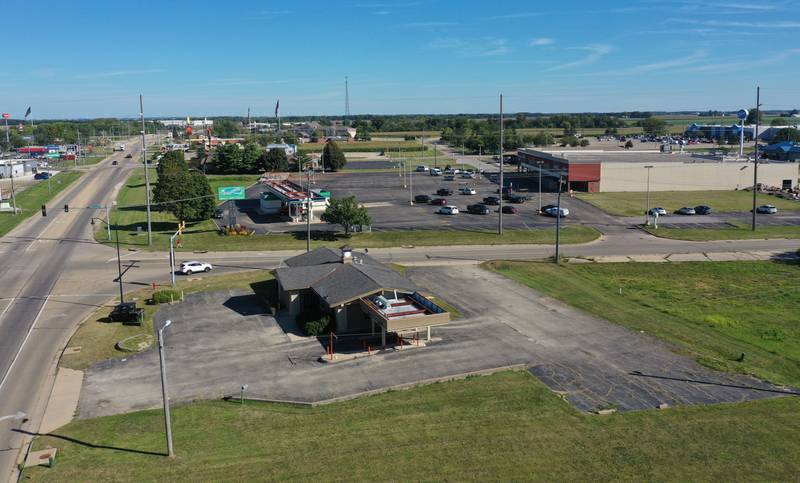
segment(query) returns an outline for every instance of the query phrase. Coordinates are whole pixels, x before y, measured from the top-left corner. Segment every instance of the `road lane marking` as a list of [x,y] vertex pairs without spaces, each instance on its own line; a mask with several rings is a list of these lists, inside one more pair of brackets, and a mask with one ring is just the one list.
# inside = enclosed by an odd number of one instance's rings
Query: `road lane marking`
[[0,393],[4,385],[12,371],[14,366],[20,355],[35,326],[41,315],[46,305],[49,298],[49,295],[44,298],[44,301],[37,314],[16,354],[15,355],[5,374],[0,382]]

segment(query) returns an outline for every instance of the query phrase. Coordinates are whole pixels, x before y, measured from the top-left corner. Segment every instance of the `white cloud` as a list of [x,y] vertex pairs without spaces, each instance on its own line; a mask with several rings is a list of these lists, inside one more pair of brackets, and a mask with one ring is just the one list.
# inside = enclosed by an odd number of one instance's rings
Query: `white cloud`
[[706,52],[702,50],[698,50],[690,55],[668,60],[652,63],[638,65],[630,68],[629,71],[633,73],[643,73],[688,66],[695,64],[707,58]]
[[800,49],[789,49],[784,51],[767,57],[755,59],[744,59],[737,61],[705,64],[684,69],[682,70],[686,72],[712,72],[716,73],[729,72],[750,69],[754,67],[773,64],[783,61],[789,58],[800,54]]
[[544,46],[551,45],[555,43],[555,40],[551,38],[534,38],[529,41],[529,46]]
[[497,15],[489,17],[491,19],[512,19],[525,18],[534,17],[542,14],[535,12],[520,12],[516,13]]
[[795,29],[800,28],[800,21],[791,20],[787,21],[757,22],[730,21],[710,20],[699,20],[680,18],[669,18],[665,22],[676,23],[682,23],[706,26],[711,27],[738,28],[743,28],[747,29],[751,28],[770,29]]
[[434,40],[428,44],[429,48],[436,49],[451,50],[455,54],[464,57],[488,57],[505,55],[511,51],[507,40],[502,38],[491,38],[464,40],[456,38],[441,38]]
[[588,51],[589,54],[575,61],[557,65],[546,70],[551,71],[556,71],[592,64],[596,62],[614,50],[612,46],[601,44],[592,44],[580,47],[573,47],[569,50],[579,50]]
[[110,77],[131,76],[163,72],[163,69],[149,69],[145,70],[116,71],[103,72],[84,74],[78,75],[73,78],[77,79],[85,79],[106,78]]

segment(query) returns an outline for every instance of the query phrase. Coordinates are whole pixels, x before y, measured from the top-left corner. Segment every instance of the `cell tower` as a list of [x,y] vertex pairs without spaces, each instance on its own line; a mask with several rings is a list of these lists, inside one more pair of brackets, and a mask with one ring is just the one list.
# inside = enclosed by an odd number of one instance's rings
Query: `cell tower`
[[347,124],[347,120],[350,115],[349,96],[348,76],[345,76],[345,111],[344,122],[345,126]]

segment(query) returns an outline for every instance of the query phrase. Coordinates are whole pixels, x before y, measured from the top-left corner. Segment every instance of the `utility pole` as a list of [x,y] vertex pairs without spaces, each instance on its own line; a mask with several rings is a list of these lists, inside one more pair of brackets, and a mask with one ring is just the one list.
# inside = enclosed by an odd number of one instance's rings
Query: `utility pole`
[[561,211],[560,204],[561,200],[562,182],[562,175],[559,175],[558,188],[557,200],[556,221],[556,235],[555,258],[555,263],[560,265],[560,229]]
[[408,175],[409,179],[409,202],[412,207],[414,203],[413,198],[413,177],[414,169],[413,171],[409,165]]
[[146,210],[147,226],[148,246],[152,245],[151,217],[150,194],[150,189],[148,163],[146,149],[146,144],[145,123],[143,109],[143,101],[141,93],[140,95],[140,110],[142,145],[142,157],[144,165],[146,192]]
[[538,159],[537,163],[539,166],[539,187],[538,192],[539,190],[538,199],[538,212],[541,213],[542,207],[542,169],[543,161],[539,160]]
[[163,332],[167,327],[171,325],[171,320],[166,320],[163,326],[158,331],[158,340],[159,358],[161,378],[162,394],[162,398],[164,411],[166,436],[168,451],[168,457],[173,458],[174,454],[171,425],[170,410],[167,385],[165,361],[164,351]]
[[10,178],[11,182],[11,191],[12,205],[13,209],[12,216],[16,216],[17,214],[17,208],[15,195],[14,178],[14,169],[13,165],[9,165],[11,166]]
[[312,169],[309,165],[307,171],[307,209],[306,213],[307,223],[307,252],[310,252],[311,232],[312,203],[311,197],[310,184],[310,177]]
[[649,225],[650,207],[650,171],[655,166],[651,165],[647,165],[643,167],[647,169],[647,179],[646,202],[645,221],[645,225]]
[[499,208],[498,212],[499,216],[498,221],[498,236],[503,234],[503,179],[504,181],[503,174],[503,144],[504,140],[503,121],[503,95],[500,93],[500,166],[500,170],[499,181],[500,187]]
[[754,175],[753,188],[752,211],[752,231],[756,231],[757,225],[757,212],[756,208],[757,204],[758,182],[758,175],[757,175],[759,159],[758,130],[759,132],[760,102],[760,85],[757,89],[756,116],[756,124],[754,136],[755,145],[754,158]]

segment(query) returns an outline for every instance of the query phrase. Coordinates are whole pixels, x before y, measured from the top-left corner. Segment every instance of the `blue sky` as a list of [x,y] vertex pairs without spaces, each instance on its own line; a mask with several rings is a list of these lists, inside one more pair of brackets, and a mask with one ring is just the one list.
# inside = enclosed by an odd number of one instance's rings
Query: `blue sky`
[[145,95],[145,110],[148,116],[244,115],[249,105],[254,115],[272,115],[276,98],[280,98],[282,115],[341,115],[344,110],[344,76],[349,76],[351,113],[448,113],[497,111],[497,94],[504,93],[506,111],[557,112],[642,110],[736,109],[754,104],[755,86],[761,84],[765,110],[800,107],[800,1],[773,0],[640,1],[636,2],[578,1],[574,2],[405,0],[275,1],[57,1],[3,0],[1,7],[5,43],[0,64],[0,109],[19,116],[29,104],[36,118],[138,116],[138,93]]

